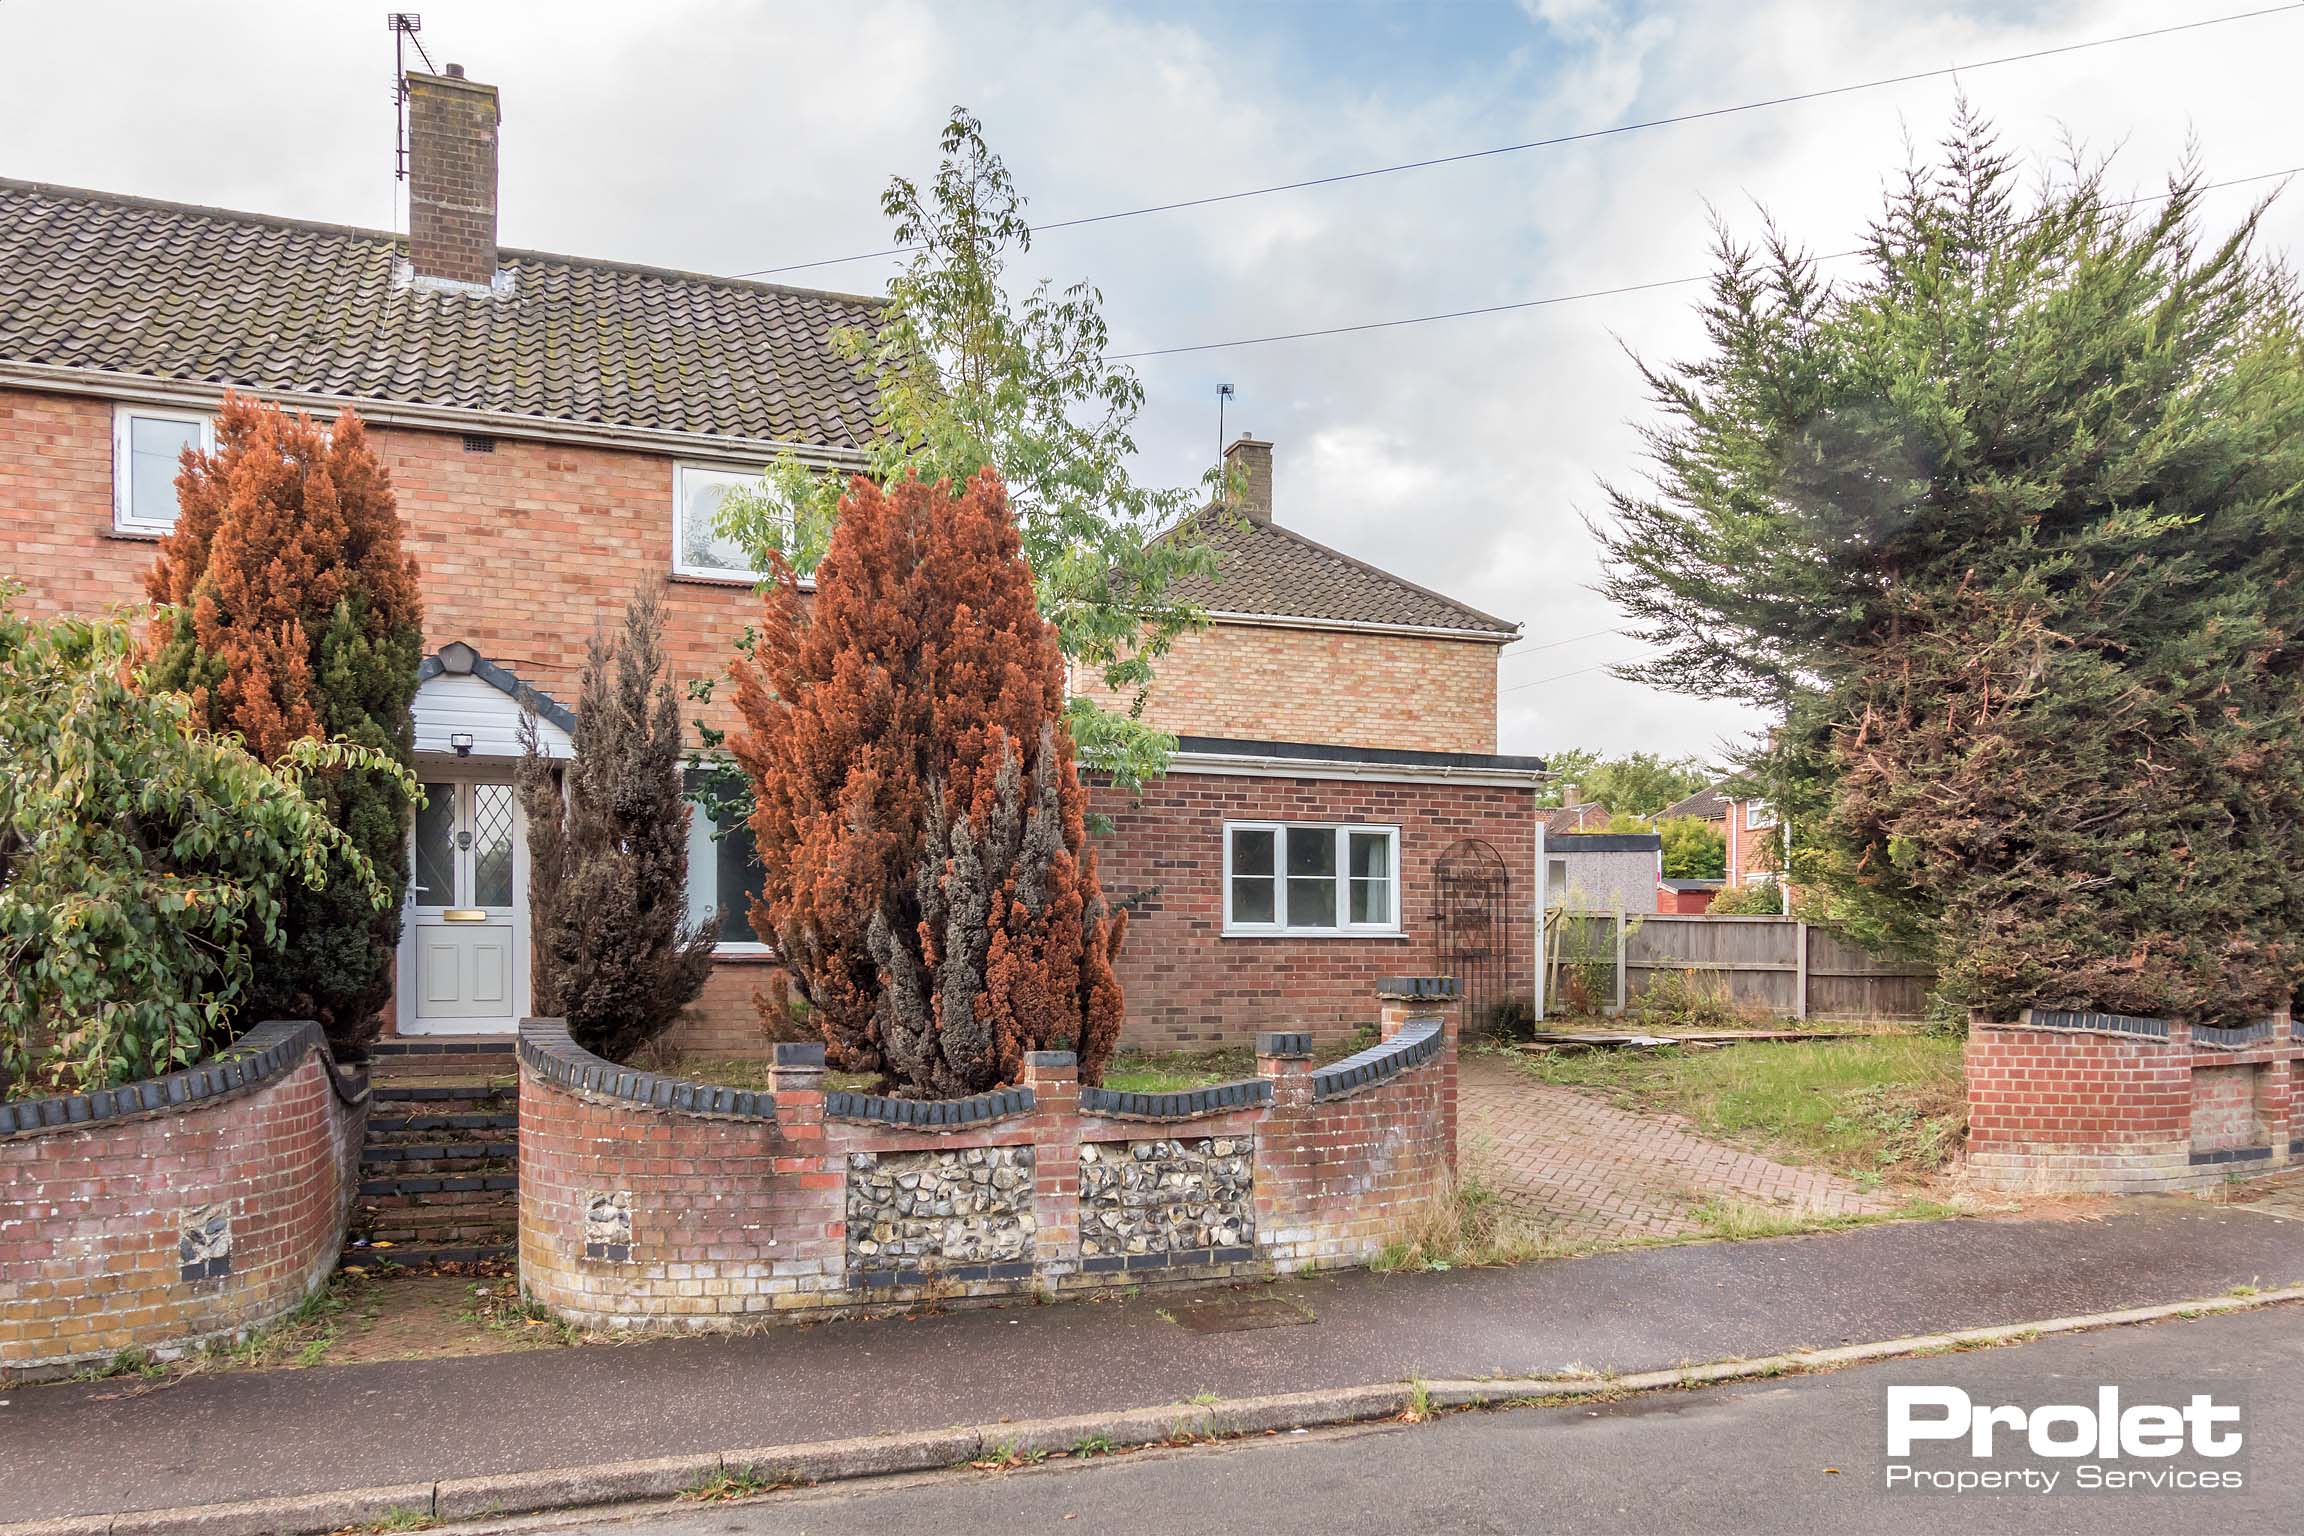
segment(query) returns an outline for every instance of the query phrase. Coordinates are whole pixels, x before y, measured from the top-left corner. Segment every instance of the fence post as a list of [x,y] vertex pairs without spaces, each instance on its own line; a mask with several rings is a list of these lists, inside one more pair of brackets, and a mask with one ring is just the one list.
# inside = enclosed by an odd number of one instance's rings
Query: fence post
[[1809,926],[1805,920],[1798,920],[1796,926],[1796,970],[1795,1017],[1804,1020],[1809,1016],[1809,965],[1810,961]]
[[1615,910],[1615,1014],[1622,1015],[1628,1003],[1627,949],[1626,936],[1626,909],[1620,900]]

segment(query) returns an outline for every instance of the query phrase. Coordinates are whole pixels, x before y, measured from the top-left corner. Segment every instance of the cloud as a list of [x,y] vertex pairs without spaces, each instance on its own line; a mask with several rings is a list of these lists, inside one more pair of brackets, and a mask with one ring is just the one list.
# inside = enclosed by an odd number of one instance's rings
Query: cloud
[[[828,5],[435,2],[424,7],[426,44],[504,89],[506,242],[727,273],[885,246],[876,196],[891,171],[932,172],[935,134],[955,101],[975,107],[1044,221],[1712,108],[2168,24],[2165,8],[2139,0],[2010,7],[1978,0],[1858,7],[1822,0],[1667,4],[1657,0],[1533,0],[1524,8],[1426,7],[1402,33],[1399,12],[1371,6],[947,6],[891,0]],[[1626,350],[1669,361],[1699,345],[1691,287],[1551,308],[1145,362],[1144,476],[1192,483],[1215,453],[1217,384],[1238,387],[1228,421],[1276,440],[1281,521],[1526,626],[1530,647],[1503,659],[1503,748],[1705,751],[1756,726],[1740,708],[1665,695],[1586,669],[1639,651],[1621,635],[1533,647],[1613,625],[1582,516],[1599,506],[1598,482],[1640,480],[1638,423],[1650,413]],[[1711,206],[1748,232],[1755,202],[1823,251],[1850,244],[1912,140],[1935,141],[1957,88],[1936,80],[1294,193],[1045,234],[1014,276],[1094,280],[1125,350],[1362,322],[1703,273]],[[1,173],[365,224],[392,219],[387,37],[372,12],[270,0],[159,8],[85,0],[75,7],[0,6],[0,52],[13,66],[0,112]],[[2213,176],[2248,176],[2302,159],[2285,121],[2302,18],[2279,17],[1968,73],[1960,83],[2019,151],[2052,162],[2066,134],[2122,149],[2116,175],[2148,194],[2197,131]],[[785,281],[875,289],[888,267],[869,263],[787,274]],[[2300,214],[2283,204],[2265,230],[2292,241]],[[88,107],[92,61],[120,87]],[[2231,192],[2210,214],[2235,216],[2250,199]]]

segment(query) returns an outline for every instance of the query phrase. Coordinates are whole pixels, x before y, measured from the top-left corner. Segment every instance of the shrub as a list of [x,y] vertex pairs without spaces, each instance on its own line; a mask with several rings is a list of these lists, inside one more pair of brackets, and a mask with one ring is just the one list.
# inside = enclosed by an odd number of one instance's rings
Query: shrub
[[988,470],[960,489],[904,477],[884,492],[861,476],[852,483],[820,566],[814,603],[804,605],[793,569],[779,560],[752,661],[734,666],[742,728],[730,743],[756,799],[751,822],[765,876],[754,928],[776,943],[811,1004],[835,1065],[881,1072],[899,1092],[959,1097],[1014,1080],[1028,1049],[1074,1048],[1084,1081],[1096,1082],[1118,1032],[1123,1000],[1111,967],[1126,921],[1105,904],[1085,836],[1084,801],[1063,719],[1063,662],[1050,627],[1041,617],[1000,482]]
[[524,716],[520,790],[528,826],[534,999],[541,1014],[565,1019],[577,1044],[619,1063],[664,1032],[701,989],[709,972],[717,925],[689,923],[687,901],[688,805],[682,792],[680,720],[662,652],[661,593],[652,587],[635,596],[615,637],[596,627],[583,664],[571,762],[560,768],[544,755],[532,712]]
[[1627,1010],[1640,1025],[1658,1029],[1731,1029],[1767,1021],[1766,1010],[1735,1002],[1724,975],[1692,968],[1655,973]]
[[227,1039],[247,1009],[254,953],[280,944],[285,893],[348,882],[347,896],[376,910],[393,905],[393,890],[306,790],[308,772],[360,771],[392,779],[403,794],[415,789],[405,771],[371,748],[293,738],[281,762],[267,768],[237,742],[195,728],[192,705],[178,694],[149,690],[134,669],[139,645],[128,625],[66,618],[35,626],[9,613],[0,589],[0,751],[10,770],[0,778],[0,1093],[87,1091],[181,1067]]
[[1738,886],[1725,887],[1717,893],[1707,912],[1716,915],[1784,915],[1783,891],[1773,878],[1765,878]]
[[[152,626],[151,683],[188,694],[194,723],[212,732],[238,732],[258,758],[277,759],[297,737],[355,743],[400,766],[413,761],[412,707],[422,649],[422,612],[414,563],[403,549],[395,498],[358,417],[347,410],[330,427],[231,395],[217,417],[218,448],[212,455],[189,454],[178,484],[181,513],[147,580],[153,599],[171,606]],[[312,778],[307,792],[384,884],[392,899],[378,907],[350,880],[289,888],[278,942],[256,954],[242,1006],[249,1017],[317,1018],[340,1054],[357,1057],[374,1036],[391,992],[407,875],[407,841],[413,800],[405,774],[341,768]]]

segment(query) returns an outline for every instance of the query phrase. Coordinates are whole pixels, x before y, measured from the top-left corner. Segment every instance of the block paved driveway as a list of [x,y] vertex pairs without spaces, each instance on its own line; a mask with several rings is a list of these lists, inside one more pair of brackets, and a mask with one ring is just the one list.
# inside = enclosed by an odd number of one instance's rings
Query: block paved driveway
[[1895,1202],[1859,1191],[1851,1181],[1826,1171],[1788,1165],[1702,1137],[1677,1117],[1628,1112],[1578,1090],[1542,1084],[1504,1059],[1468,1054],[1460,1060],[1460,1164],[1498,1190],[1507,1203],[1563,1243],[1609,1243],[1695,1235],[1707,1230],[1692,1212],[1707,1201],[1728,1201],[1804,1215],[1859,1214],[1888,1209]]

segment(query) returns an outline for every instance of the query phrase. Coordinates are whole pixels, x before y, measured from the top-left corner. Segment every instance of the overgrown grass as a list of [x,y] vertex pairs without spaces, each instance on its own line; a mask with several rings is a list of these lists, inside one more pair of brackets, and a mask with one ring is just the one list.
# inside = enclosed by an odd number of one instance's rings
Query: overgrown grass
[[1377,1272],[1426,1271],[1513,1264],[1561,1254],[1567,1250],[1546,1236],[1534,1221],[1509,1206],[1494,1188],[1474,1174],[1460,1174],[1446,1199],[1434,1203],[1421,1218],[1390,1240],[1369,1263]]
[[[1115,1091],[1147,1093],[1178,1092],[1242,1079],[1255,1075],[1254,1049],[1243,1046],[1192,1052],[1117,1051],[1107,1063],[1102,1085]],[[1366,1026],[1314,1048],[1314,1065],[1326,1065],[1374,1045],[1378,1038],[1375,1028]]]
[[1681,1114],[1705,1133],[1760,1148],[1782,1160],[1809,1162],[1872,1178],[1919,1179],[1937,1171],[1955,1154],[1965,1134],[1965,1095],[1960,1040],[1918,1035],[1815,1042],[1759,1042],[1707,1050],[1600,1051],[1521,1057],[1525,1069],[1547,1083],[1599,1090],[1624,1107]]
[[[765,1092],[772,1087],[770,1060],[763,1058],[724,1059],[666,1053],[648,1057],[641,1069],[684,1080],[713,1086]],[[823,1085],[831,1091],[870,1092],[879,1079],[873,1073],[826,1072]]]

